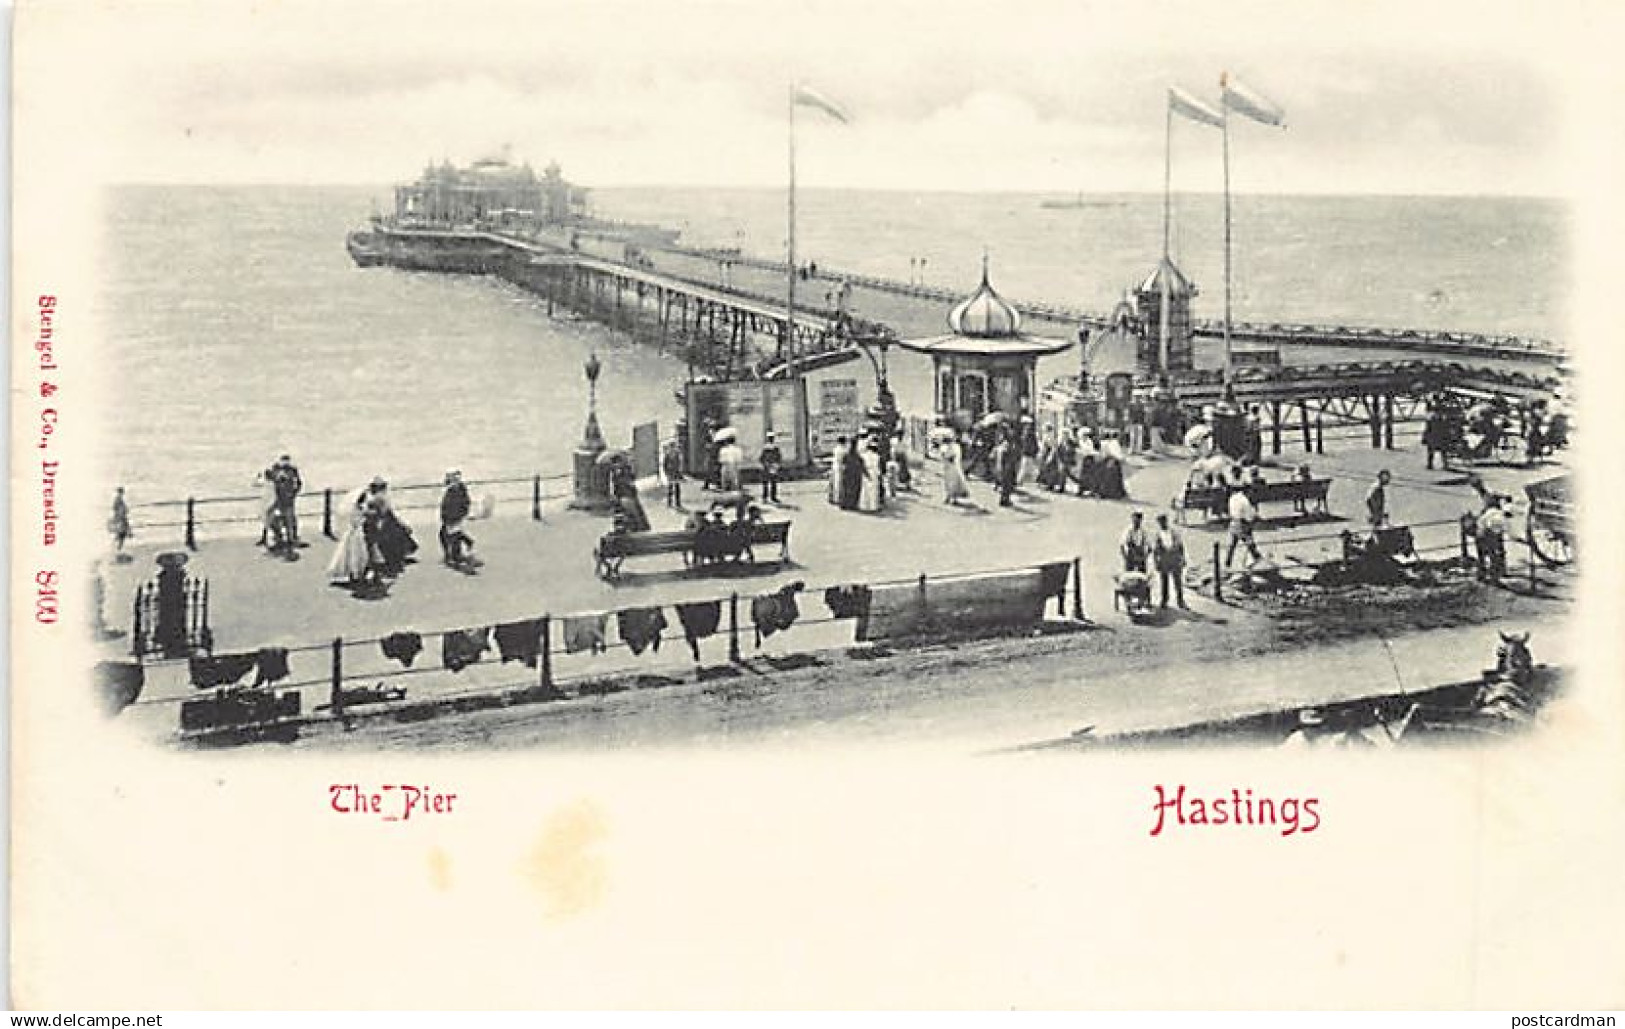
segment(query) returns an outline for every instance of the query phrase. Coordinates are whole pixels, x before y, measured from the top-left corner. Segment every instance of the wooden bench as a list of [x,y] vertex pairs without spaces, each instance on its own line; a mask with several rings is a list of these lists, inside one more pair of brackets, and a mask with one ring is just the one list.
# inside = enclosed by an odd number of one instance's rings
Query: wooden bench
[[[676,531],[606,534],[600,538],[593,554],[597,573],[602,579],[611,580],[619,577],[622,564],[627,558],[676,553],[683,553],[685,567],[694,567],[696,558],[695,549],[698,531],[685,529]],[[756,560],[753,548],[766,545],[780,546],[779,562],[789,561],[788,539],[792,522],[786,521],[757,523],[749,526],[749,535],[743,542],[736,541],[735,558],[742,557],[754,564]]]
[[[1316,514],[1329,515],[1328,496],[1332,480],[1328,478],[1303,480],[1296,479],[1252,484],[1249,489],[1254,505],[1259,506],[1268,503],[1289,501],[1306,506],[1313,503]],[[1228,519],[1228,499],[1232,489],[1227,486],[1200,487],[1187,485],[1174,504],[1181,524],[1185,522],[1185,512],[1189,510],[1201,510],[1206,512],[1208,518]]]

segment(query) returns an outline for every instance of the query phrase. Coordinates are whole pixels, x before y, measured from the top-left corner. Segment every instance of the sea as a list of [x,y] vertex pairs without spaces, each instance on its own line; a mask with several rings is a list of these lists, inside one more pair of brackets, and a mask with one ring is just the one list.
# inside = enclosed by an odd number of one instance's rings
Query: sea
[[[310,487],[351,487],[379,474],[395,482],[431,482],[453,466],[475,479],[567,472],[587,411],[584,362],[595,353],[602,363],[596,410],[610,442],[625,442],[635,422],[673,423],[685,368],[680,361],[589,322],[548,316],[545,302],[495,278],[355,267],[345,251],[344,238],[392,195],[390,187],[126,186],[109,191],[96,297],[108,383],[97,457],[106,486],[125,485],[131,503],[254,493],[254,475],[282,453],[292,454]],[[1236,320],[1404,327],[1524,335],[1564,342],[1571,273],[1569,210],[1556,199],[1247,195],[1232,202],[1233,303]],[[1161,195],[1058,195],[816,190],[798,193],[797,256],[822,267],[971,290],[986,256],[998,289],[1012,299],[1054,301],[1104,312],[1153,268],[1163,242]],[[594,214],[680,229],[683,243],[782,258],[787,240],[784,194],[780,190],[625,188],[593,191]],[[1171,205],[1171,252],[1200,289],[1197,317],[1223,315],[1223,206],[1216,196],[1180,196]],[[929,396],[899,395],[904,410],[929,411]],[[893,372],[896,380],[929,384],[929,376]]]

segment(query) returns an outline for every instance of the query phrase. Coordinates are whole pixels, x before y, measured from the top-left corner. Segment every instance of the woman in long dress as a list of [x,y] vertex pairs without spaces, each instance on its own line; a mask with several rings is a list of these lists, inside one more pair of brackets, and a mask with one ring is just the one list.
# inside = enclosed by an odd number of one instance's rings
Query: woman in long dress
[[347,528],[338,543],[327,567],[327,575],[334,584],[357,585],[364,581],[371,565],[369,548],[364,529],[368,508],[368,490],[362,487],[348,497],[349,518]]
[[1021,486],[1033,485],[1038,479],[1039,469],[1039,458],[1041,450],[1036,427],[1029,416],[1023,416],[1019,428],[1018,436],[1020,451],[1020,458],[1017,474],[1017,484]]
[[863,457],[859,449],[859,440],[855,437],[851,440],[843,462],[840,486],[839,506],[845,510],[858,510],[863,480],[865,473]]
[[970,496],[970,491],[962,463],[962,449],[957,440],[949,439],[941,444],[940,455],[945,496],[945,503],[956,504],[959,500]]
[[652,527],[641,502],[634,471],[625,460],[617,460],[609,468],[612,499],[623,513],[628,532],[646,532]]
[[828,502],[833,505],[838,505],[840,500],[840,492],[847,450],[847,442],[844,436],[838,438],[832,451],[831,462],[828,484]]
[[861,451],[863,474],[859,493],[858,510],[873,513],[881,510],[883,497],[882,470],[877,446],[872,442]]
[[270,476],[263,472],[255,478],[256,485],[260,487],[260,505],[262,529],[258,545],[263,546],[275,543],[275,522],[277,514],[277,500],[274,482]]
[[374,536],[370,543],[381,563],[383,574],[390,576],[400,575],[409,556],[416,552],[418,546],[411,529],[396,513],[387,491],[387,483],[381,478],[375,478],[368,491],[368,509],[373,520]]

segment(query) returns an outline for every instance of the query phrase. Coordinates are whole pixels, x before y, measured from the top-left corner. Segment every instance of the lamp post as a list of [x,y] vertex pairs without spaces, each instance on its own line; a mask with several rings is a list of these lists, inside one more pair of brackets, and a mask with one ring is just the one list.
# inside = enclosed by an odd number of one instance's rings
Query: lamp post
[[864,325],[850,337],[870,361],[875,371],[877,386],[877,402],[869,413],[868,421],[878,437],[877,444],[881,467],[884,468],[891,458],[892,442],[899,420],[895,399],[889,387],[887,363],[887,352],[893,340],[883,327]]
[[606,478],[597,458],[607,449],[596,415],[596,385],[602,366],[594,352],[584,364],[583,370],[589,386],[589,408],[581,442],[574,452],[574,493],[570,507],[587,510],[605,510],[610,506]]

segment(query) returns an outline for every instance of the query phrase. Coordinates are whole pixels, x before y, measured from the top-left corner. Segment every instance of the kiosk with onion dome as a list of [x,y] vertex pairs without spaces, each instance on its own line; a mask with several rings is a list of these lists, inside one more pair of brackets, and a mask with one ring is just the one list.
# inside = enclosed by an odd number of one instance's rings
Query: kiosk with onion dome
[[932,356],[936,414],[960,429],[968,429],[990,414],[1001,413],[1013,419],[1033,414],[1037,396],[1036,369],[1038,358],[1066,350],[1074,344],[1071,340],[1036,336],[1021,332],[1021,314],[998,294],[990,284],[987,258],[984,254],[981,283],[975,292],[952,309],[948,316],[949,335],[901,341],[903,348]]

